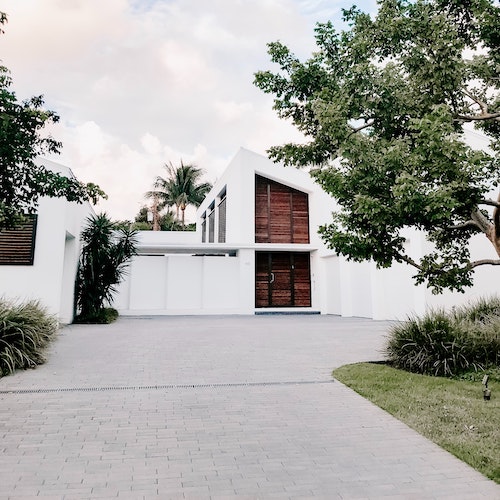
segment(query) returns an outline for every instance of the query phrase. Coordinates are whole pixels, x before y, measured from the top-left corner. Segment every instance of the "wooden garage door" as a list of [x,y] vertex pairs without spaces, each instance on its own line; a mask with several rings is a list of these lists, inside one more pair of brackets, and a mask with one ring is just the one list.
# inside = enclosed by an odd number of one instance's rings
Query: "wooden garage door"
[[256,252],[256,307],[311,307],[310,260],[309,253],[299,252]]

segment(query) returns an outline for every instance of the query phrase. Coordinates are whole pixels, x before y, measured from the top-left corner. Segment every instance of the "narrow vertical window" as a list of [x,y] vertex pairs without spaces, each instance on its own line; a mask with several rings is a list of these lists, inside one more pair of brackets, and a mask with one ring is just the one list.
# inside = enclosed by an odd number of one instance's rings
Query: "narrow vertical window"
[[226,243],[226,200],[227,198],[225,189],[220,196],[220,200],[218,204],[218,243]]
[[209,208],[208,219],[208,243],[212,243],[216,240],[214,239],[215,233],[215,203],[212,203]]
[[206,237],[206,226],[207,228],[206,219],[206,212],[204,212],[202,216],[201,230],[202,232],[202,243],[205,243],[207,238]]

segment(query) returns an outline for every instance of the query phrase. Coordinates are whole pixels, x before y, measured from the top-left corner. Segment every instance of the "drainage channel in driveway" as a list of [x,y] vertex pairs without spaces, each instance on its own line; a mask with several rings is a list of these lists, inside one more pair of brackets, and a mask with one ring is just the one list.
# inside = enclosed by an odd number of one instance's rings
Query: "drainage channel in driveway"
[[49,388],[6,390],[0,390],[0,394],[25,394],[46,393],[69,392],[89,392],[133,390],[137,391],[144,390],[186,389],[212,389],[223,388],[246,387],[280,386],[330,384],[335,380],[314,380],[312,381],[294,381],[272,382],[254,382],[207,384],[170,384],[158,385],[136,386],[114,386],[92,387],[58,388]]

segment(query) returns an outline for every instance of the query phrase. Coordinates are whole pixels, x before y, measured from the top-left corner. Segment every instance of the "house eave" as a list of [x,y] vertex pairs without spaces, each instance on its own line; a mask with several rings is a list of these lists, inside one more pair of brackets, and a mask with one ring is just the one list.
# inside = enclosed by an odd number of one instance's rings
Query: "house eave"
[[310,244],[272,244],[268,243],[260,244],[240,244],[218,243],[201,243],[196,245],[190,244],[147,244],[139,245],[137,250],[139,255],[163,255],[174,254],[197,255],[234,255],[241,250],[269,251],[282,252],[288,251],[299,252],[310,252],[318,249]]

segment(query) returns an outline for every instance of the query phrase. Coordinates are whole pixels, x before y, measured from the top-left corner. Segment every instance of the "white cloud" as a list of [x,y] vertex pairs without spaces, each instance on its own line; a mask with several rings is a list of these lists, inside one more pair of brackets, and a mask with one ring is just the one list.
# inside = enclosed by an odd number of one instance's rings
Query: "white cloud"
[[237,103],[233,101],[214,101],[214,108],[216,113],[220,118],[224,122],[232,122],[242,118],[246,114],[250,113],[252,110],[252,104],[247,102],[243,103]]
[[[61,117],[60,123],[51,129],[54,137],[64,143],[61,157],[53,159],[69,166],[82,181],[99,183],[110,199],[100,205],[116,219],[133,218],[144,201],[143,196],[166,163],[193,162],[206,171],[206,180],[214,181],[241,146],[263,153],[269,146],[302,138],[291,125],[278,119],[272,109],[272,100],[253,85],[254,72],[271,67],[266,47],[267,42],[280,39],[301,57],[307,57],[314,49],[314,21],[339,10],[340,3],[333,0],[57,0],[0,0],[0,9],[9,15],[6,33],[0,37],[2,63],[11,69],[17,95],[20,99],[44,93],[48,108],[56,111]],[[350,1],[342,0],[342,6],[350,6]]]
[[158,138],[150,133],[147,133],[141,137],[141,143],[146,153],[152,155],[158,155],[161,151],[161,144]]

